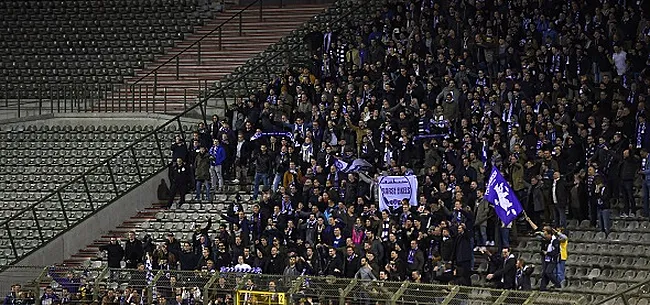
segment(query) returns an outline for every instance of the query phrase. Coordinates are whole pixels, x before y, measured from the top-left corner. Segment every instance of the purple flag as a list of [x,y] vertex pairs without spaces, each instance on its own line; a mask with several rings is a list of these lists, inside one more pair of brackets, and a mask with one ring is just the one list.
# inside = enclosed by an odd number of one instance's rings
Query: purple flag
[[493,168],[486,187],[485,199],[493,205],[497,215],[502,221],[506,225],[510,224],[523,210],[521,205],[514,192],[507,182],[503,177],[495,165]]

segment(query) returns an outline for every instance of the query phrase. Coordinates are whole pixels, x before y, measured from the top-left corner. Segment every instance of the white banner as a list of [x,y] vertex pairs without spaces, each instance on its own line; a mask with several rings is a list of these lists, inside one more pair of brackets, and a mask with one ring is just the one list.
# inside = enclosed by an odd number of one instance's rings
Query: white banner
[[386,209],[393,212],[396,209],[401,207],[401,200],[405,199],[409,199],[409,203],[413,206],[417,206],[417,197],[418,184],[417,177],[413,175],[409,176],[387,176],[379,177],[379,192],[380,202],[379,206],[382,211]]

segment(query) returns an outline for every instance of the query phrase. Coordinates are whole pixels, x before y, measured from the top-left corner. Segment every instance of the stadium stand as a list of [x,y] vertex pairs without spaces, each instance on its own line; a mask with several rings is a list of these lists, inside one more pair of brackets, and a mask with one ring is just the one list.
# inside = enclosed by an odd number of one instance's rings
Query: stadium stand
[[[195,34],[180,42],[165,55],[157,58],[151,66],[138,72],[121,87],[95,106],[96,110],[121,111],[130,111],[136,102],[124,97],[137,96],[137,105],[148,104],[156,105],[154,109],[146,110],[152,112],[179,113],[194,103],[194,99],[209,88],[214,82],[222,79],[271,45],[276,43],[324,9],[325,4],[294,4],[279,8],[272,6],[265,6],[261,20],[256,1],[252,3],[239,12],[239,7],[235,7],[218,16],[201,28],[196,30]],[[164,99],[165,106],[159,102]]]
[[134,76],[134,69],[143,68],[145,63],[153,61],[156,56],[164,54],[165,49],[173,46],[187,34],[194,32],[194,27],[202,25],[205,20],[212,17],[212,11],[198,5],[198,1],[193,0],[173,1],[154,0],[148,1],[3,1],[0,5],[2,14],[0,48],[0,82],[3,94],[18,94],[14,89],[21,89],[22,98],[37,98],[37,88],[48,88],[44,85],[77,84],[95,86],[122,82],[125,76]]
[[[0,132],[0,138],[4,144],[0,148],[2,164],[0,168],[3,178],[0,184],[2,199],[2,222],[9,220],[10,233],[4,227],[0,239],[0,265],[7,265],[21,258],[40,245],[54,238],[61,232],[81,221],[116,197],[126,192],[165,166],[158,152],[149,148],[156,145],[152,138],[142,140],[138,146],[137,163],[130,153],[124,153],[116,158],[112,158],[143,135],[154,130],[154,125],[117,125],[61,126],[31,125]],[[172,142],[177,129],[175,125],[159,135],[167,142]],[[22,241],[16,243],[16,247],[11,246],[11,238]],[[82,174],[86,174],[85,179],[80,179]]]
[[[648,304],[648,193],[650,177],[644,99],[650,91],[647,66],[649,28],[644,3],[612,5],[608,2],[535,3],[494,1],[444,2],[390,0],[376,3],[345,23],[317,24],[303,35],[313,61],[288,67],[271,80],[257,69],[266,62],[251,62],[227,85],[216,84],[215,93],[245,92],[210,124],[211,137],[222,141],[231,159],[212,161],[213,170],[244,183],[242,195],[238,186],[216,191],[212,202],[202,202],[200,197],[175,209],[160,209],[151,220],[125,223],[124,229],[137,229],[124,245],[112,244],[107,261],[136,265],[138,269],[102,269],[102,263],[82,263],[84,274],[92,267],[101,270],[90,277],[121,285],[120,291],[140,290],[151,301],[157,293],[152,287],[160,280],[171,282],[161,287],[178,287],[170,281],[176,269],[188,270],[186,276],[210,298],[209,291],[224,275],[222,290],[236,293],[246,303],[258,291],[271,291],[273,277],[289,295],[304,295],[306,300],[292,299],[296,303],[335,303],[321,294],[342,294],[341,303],[367,303],[375,292],[385,301],[419,304],[434,301],[462,303],[469,296],[478,303],[523,303],[532,289],[546,290],[549,280],[555,290],[585,297],[573,304],[597,304],[613,295],[608,304]],[[482,199],[491,168],[500,170],[512,187],[506,195],[518,198],[526,212],[511,224],[504,223],[503,206]],[[377,192],[381,182],[374,176],[419,176],[418,203],[407,200],[381,210],[385,200]],[[207,301],[191,291],[169,294],[182,302]],[[183,164],[171,168],[172,184],[185,180]],[[39,281],[61,278],[58,269],[47,269]],[[92,247],[106,246],[107,239],[122,237],[126,230],[117,230]],[[546,303],[559,304],[552,294],[539,293]],[[436,289],[421,282],[450,283],[454,285]],[[368,280],[377,278],[386,290],[373,289]],[[473,289],[468,286],[490,286],[506,290]],[[269,275],[245,274],[254,267]],[[119,248],[132,254],[110,257]],[[259,89],[246,83],[246,79],[260,83]],[[569,295],[554,295],[572,304]],[[298,44],[284,50],[296,51]]]

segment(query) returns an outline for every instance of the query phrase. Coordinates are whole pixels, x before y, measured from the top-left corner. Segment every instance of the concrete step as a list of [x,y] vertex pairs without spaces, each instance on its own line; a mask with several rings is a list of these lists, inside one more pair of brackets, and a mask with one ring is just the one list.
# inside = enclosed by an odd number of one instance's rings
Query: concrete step
[[155,203],[145,210],[138,213],[124,222],[113,230],[101,235],[99,239],[95,240],[93,244],[89,245],[84,248],[79,250],[76,254],[72,255],[70,259],[64,261],[63,264],[67,266],[79,266],[85,261],[95,258],[99,252],[99,246],[109,243],[111,237],[125,238],[129,231],[139,228],[143,222],[151,221],[156,219],[155,214],[162,210],[160,207],[160,203]]
[[[232,18],[239,10],[235,7],[226,11],[196,30],[183,41],[179,41],[164,55],[158,56],[153,63],[146,64],[144,69],[137,71],[135,76],[126,79],[125,84],[112,93],[107,99],[96,104],[99,109],[134,109],[140,109],[142,104],[147,109],[152,106],[154,110],[165,109],[183,110],[187,104],[194,103],[199,87],[210,86],[216,81],[231,73],[238,67],[246,63],[248,59],[264,50],[270,45],[275,43],[305,22],[324,10],[329,4],[313,5],[293,5],[282,8],[276,7],[264,7],[261,23],[258,10],[250,10],[241,14],[241,37],[239,17]],[[209,33],[213,33],[201,41],[200,55],[202,60],[199,65],[199,46],[194,43]],[[137,81],[138,88],[132,92],[128,85]],[[221,38],[213,30],[221,25]],[[178,57],[179,67],[176,66],[174,56],[182,52]],[[143,100],[134,102],[130,98],[134,96]],[[154,93],[153,87],[154,83],[157,87]],[[145,90],[141,94],[140,87]]]

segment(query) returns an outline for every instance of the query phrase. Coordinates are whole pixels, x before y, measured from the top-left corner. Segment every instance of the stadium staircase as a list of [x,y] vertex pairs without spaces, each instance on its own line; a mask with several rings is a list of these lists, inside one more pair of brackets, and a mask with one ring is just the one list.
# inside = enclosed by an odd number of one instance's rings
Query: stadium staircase
[[89,245],[84,249],[80,249],[78,253],[71,256],[71,258],[64,261],[60,266],[64,267],[81,267],[86,262],[90,260],[91,261],[98,257],[99,251],[99,247],[109,243],[110,238],[114,237],[120,240],[125,240],[129,231],[137,231],[141,224],[148,221],[155,220],[156,213],[157,213],[163,209],[163,203],[158,204],[154,203],[151,207],[139,212],[134,216],[124,222],[114,230],[112,230],[102,235],[100,239],[94,241],[93,244]]
[[226,222],[221,220],[219,213],[225,210],[230,202],[238,200],[243,202],[245,210],[249,210],[250,194],[251,185],[241,186],[226,184],[224,193],[215,195],[215,200],[211,202],[194,201],[192,193],[186,196],[187,203],[179,209],[165,209],[166,202],[153,203],[151,207],[147,208],[124,222],[113,230],[103,234],[91,244],[57,266],[79,268],[92,265],[99,266],[106,257],[99,251],[99,247],[109,243],[111,237],[125,240],[128,232],[135,231],[139,240],[144,240],[147,234],[156,244],[165,239],[167,233],[173,233],[177,239],[183,241],[191,239],[195,226],[203,226],[207,221],[207,217],[213,217],[213,229]]
[[[233,7],[198,29],[195,33],[183,41],[178,43],[165,55],[158,57],[155,61],[136,73],[134,77],[125,80],[126,84],[96,105],[96,110],[109,111],[122,111],[132,109],[141,109],[141,105],[154,105],[150,110],[147,106],[147,111],[175,114],[184,111],[188,105],[194,104],[201,88],[206,88],[245,63],[251,57],[263,51],[269,46],[276,42],[325,9],[330,4],[296,4],[282,7],[268,5],[262,8],[262,20],[260,20],[260,10],[251,8],[244,11],[240,18],[237,14],[243,7]],[[202,37],[225,22],[223,27],[199,42]],[[176,61],[174,55],[179,53],[188,48]],[[241,32],[238,26],[241,19]]]

